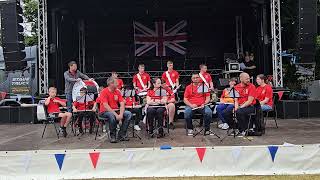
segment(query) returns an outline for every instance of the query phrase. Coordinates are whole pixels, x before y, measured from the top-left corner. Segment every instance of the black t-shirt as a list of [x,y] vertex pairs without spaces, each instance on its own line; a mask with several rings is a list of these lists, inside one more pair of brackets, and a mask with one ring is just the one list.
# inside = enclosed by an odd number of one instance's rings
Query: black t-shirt
[[[251,76],[255,76],[256,72],[256,68],[254,69],[246,69],[243,71],[247,73]],[[247,62],[244,62],[245,66],[248,67],[255,66],[255,65],[254,61],[249,60],[251,61]]]

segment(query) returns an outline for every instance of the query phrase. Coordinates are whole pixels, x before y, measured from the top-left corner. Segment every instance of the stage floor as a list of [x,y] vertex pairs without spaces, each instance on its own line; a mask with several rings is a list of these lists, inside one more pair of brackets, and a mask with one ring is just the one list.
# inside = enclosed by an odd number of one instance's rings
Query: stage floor
[[[253,137],[252,141],[249,141],[243,138],[229,136],[222,142],[214,136],[207,136],[199,135],[196,137],[190,137],[185,135],[184,123],[182,119],[176,122],[176,129],[170,131],[170,135],[160,139],[148,139],[143,130],[139,133],[142,137],[142,141],[136,138],[130,138],[129,142],[113,144],[109,143],[106,136],[100,132],[101,136],[97,136],[97,140],[94,140],[94,134],[87,133],[80,137],[75,136],[70,132],[67,138],[62,137],[58,140],[54,132],[53,125],[49,125],[43,139],[42,140],[41,135],[44,125],[40,124],[4,124],[0,125],[0,151],[16,151],[35,150],[78,149],[98,149],[121,148],[134,148],[153,147],[157,148],[163,145],[169,145],[173,147],[188,147],[211,146],[239,146],[262,145],[280,145],[285,142],[293,144],[311,144],[320,143],[320,119],[278,119],[279,129],[276,128],[273,120],[269,120],[267,124],[266,134],[260,137]],[[223,137],[226,135],[226,131],[215,128],[216,123],[212,123],[212,128],[219,136]]]

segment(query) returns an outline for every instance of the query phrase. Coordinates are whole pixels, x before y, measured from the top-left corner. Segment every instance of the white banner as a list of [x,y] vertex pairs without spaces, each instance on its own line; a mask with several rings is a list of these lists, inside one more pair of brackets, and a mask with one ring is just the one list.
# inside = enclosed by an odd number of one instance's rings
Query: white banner
[[107,149],[85,150],[53,150],[1,152],[0,153],[0,179],[75,179],[141,177],[167,177],[190,176],[223,176],[246,175],[263,175],[286,174],[290,175],[297,174],[320,174],[320,148],[318,143],[313,145],[267,146],[250,146],[240,147],[225,146],[196,148],[191,147],[185,148],[166,147],[165,150],[151,148],[131,149]]

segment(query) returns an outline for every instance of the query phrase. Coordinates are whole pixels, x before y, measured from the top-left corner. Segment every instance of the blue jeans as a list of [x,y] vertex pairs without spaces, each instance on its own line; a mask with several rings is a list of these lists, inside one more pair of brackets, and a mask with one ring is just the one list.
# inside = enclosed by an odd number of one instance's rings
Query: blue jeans
[[[116,130],[118,121],[115,116],[112,112],[103,112],[101,116],[108,119],[107,121],[109,122],[110,135],[111,137],[115,137],[116,135]],[[123,117],[122,124],[118,133],[118,136],[123,137],[125,137],[126,136],[128,127],[130,123],[132,117],[132,113],[129,111],[124,111]]]
[[72,103],[73,105],[72,93],[66,93],[68,94],[64,94],[66,95],[67,103],[67,111],[71,113],[72,113]]
[[234,107],[234,105],[232,104],[220,104],[216,107],[217,115],[218,113],[218,117],[222,122],[223,123],[227,123],[227,120],[226,122],[224,113],[228,111],[232,111]]
[[212,117],[212,110],[207,106],[206,106],[202,109],[192,110],[192,108],[186,105],[184,113],[184,117],[186,121],[187,125],[187,129],[193,129],[192,119],[194,111],[202,114],[203,116],[205,130],[210,130],[210,125]]
[[272,110],[272,107],[268,105],[261,105],[261,110],[264,111],[268,111]]

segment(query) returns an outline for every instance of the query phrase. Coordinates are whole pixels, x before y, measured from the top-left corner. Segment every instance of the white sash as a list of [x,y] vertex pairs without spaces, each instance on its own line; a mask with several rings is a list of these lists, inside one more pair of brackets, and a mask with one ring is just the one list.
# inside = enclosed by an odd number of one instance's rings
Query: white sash
[[166,71],[166,76],[168,80],[170,85],[171,85],[172,89],[174,89],[175,85],[172,80],[168,71]]
[[145,88],[146,90],[146,87],[141,78],[140,74],[138,72],[137,77],[140,83],[144,90]]
[[201,73],[199,73],[199,75],[202,80],[209,89],[210,87],[207,81]]

